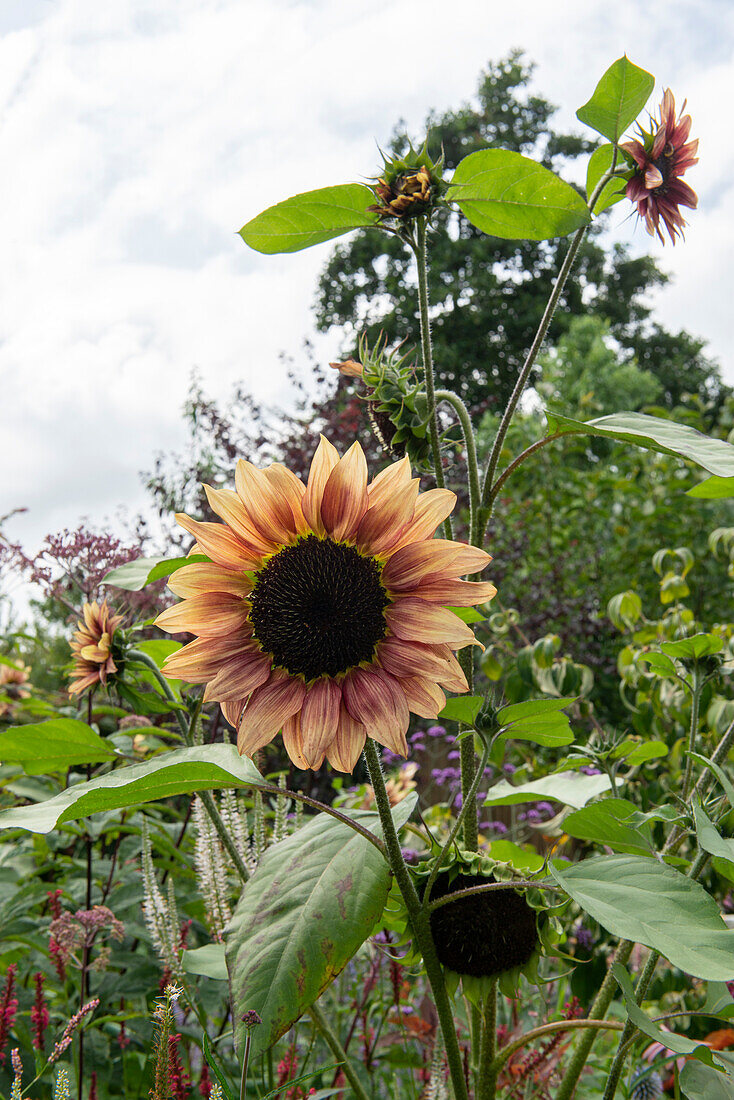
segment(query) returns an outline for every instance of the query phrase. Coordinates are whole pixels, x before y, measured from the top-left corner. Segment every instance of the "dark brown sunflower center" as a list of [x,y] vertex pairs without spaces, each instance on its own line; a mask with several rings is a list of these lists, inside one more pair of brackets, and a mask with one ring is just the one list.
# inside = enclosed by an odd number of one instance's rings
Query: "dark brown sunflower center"
[[[516,890],[497,890],[460,899],[435,910],[430,915],[430,925],[438,957],[442,964],[458,973],[481,977],[495,976],[529,961],[538,943],[536,913]],[[466,888],[492,882],[494,878],[475,875],[463,875],[450,882],[447,872],[438,875],[430,896],[436,899]]]
[[659,194],[665,194],[668,186],[668,178],[670,174],[672,161],[670,160],[672,154],[667,152],[668,148],[667,144],[660,157],[653,161],[653,165],[660,173],[662,177],[662,182],[658,187],[653,189],[654,193]]
[[376,645],[386,634],[384,611],[389,601],[380,579],[380,565],[375,559],[363,556],[350,546],[310,535],[273,556],[259,574],[252,592],[250,618],[256,638],[265,650],[272,654],[276,665],[308,680],[324,675],[334,676],[373,658]]

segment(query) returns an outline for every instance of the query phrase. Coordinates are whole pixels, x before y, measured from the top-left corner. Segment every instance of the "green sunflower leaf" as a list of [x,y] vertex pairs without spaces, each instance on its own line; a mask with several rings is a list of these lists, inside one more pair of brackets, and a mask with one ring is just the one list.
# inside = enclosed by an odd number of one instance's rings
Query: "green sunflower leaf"
[[525,784],[514,786],[504,779],[489,789],[483,805],[510,805],[533,801],[551,800],[576,808],[582,807],[593,798],[608,791],[611,787],[609,777],[603,774],[593,775],[586,775],[573,771],[566,771],[553,774]]
[[734,863],[734,838],[724,838],[706,814],[701,805],[694,802],[693,807],[695,826],[699,844],[702,849],[712,855]]
[[709,437],[689,426],[635,412],[622,412],[583,422],[545,410],[549,435],[584,434],[609,438],[634,444],[642,448],[690,460],[715,475],[722,477],[734,477],[734,446],[722,440]]
[[677,967],[691,975],[708,980],[725,981],[734,978],[734,932],[726,927],[715,901],[701,885],[669,866],[639,855],[611,855],[586,859],[563,869],[551,862],[551,875],[573,900],[614,936],[640,943],[658,951]]
[[454,720],[472,726],[484,702],[482,696],[458,696],[448,700],[445,706],[438,715],[438,719]]
[[148,585],[171,575],[182,567],[192,564],[211,561],[208,557],[201,555],[192,555],[187,557],[168,558],[164,557],[152,558],[139,558],[116,568],[107,573],[100,583],[129,591],[139,591]]
[[[246,885],[226,934],[226,955],[233,1000],[236,1045],[241,1054],[246,1031],[240,1019],[246,1010],[255,1010],[264,1022],[250,1032],[253,1056],[271,1047],[316,1000],[354,955],[382,915],[392,879],[387,861],[373,845],[338,821],[321,814],[310,819],[296,833],[269,848]],[[397,828],[406,822],[418,799],[413,793],[392,809]],[[352,817],[377,836],[382,836],[377,813],[353,810]]]
[[0,732],[0,761],[4,764],[20,764],[28,775],[41,775],[59,771],[64,771],[73,766],[106,762],[118,757],[113,745],[104,739],[86,723],[70,718],[55,718],[41,723],[10,727]]
[[340,236],[356,228],[373,226],[379,221],[378,216],[366,209],[375,202],[375,195],[367,186],[360,184],[344,184],[299,194],[266,209],[238,231],[245,243],[255,250],[267,254],[286,253],[298,251]]
[[[606,144],[595,149],[590,158],[587,168],[586,188],[588,201],[602,177],[612,167],[614,151],[614,145]],[[594,205],[593,214],[598,215],[625,197],[625,191],[626,181],[620,178],[612,178],[607,181],[597,198]]]
[[455,202],[470,222],[483,232],[500,238],[540,240],[566,235],[589,223],[590,215],[585,202],[576,190],[545,167],[519,153],[498,149],[485,149],[470,154],[457,165],[446,199]]
[[590,100],[576,111],[577,118],[615,144],[643,109],[653,90],[655,81],[651,74],[633,64],[625,55],[613,63],[599,81]]
[[73,785],[49,800],[29,806],[0,810],[0,828],[22,828],[32,832],[45,833],[68,821],[76,820],[101,811],[112,811],[130,806],[203,790],[265,786],[269,785],[248,757],[241,757],[234,746],[219,744],[174,750],[141,764],[120,768],[99,778]]
[[720,1058],[726,1060],[729,1064],[725,1072],[714,1069],[697,1061],[691,1061],[686,1063],[680,1073],[679,1083],[683,1094],[687,1100],[734,1100],[734,1066],[731,1061],[731,1057],[721,1054]]
[[734,786],[722,768],[711,760],[704,756],[695,752],[688,753],[692,758],[702,764],[706,765],[709,769],[716,777],[728,799],[730,806],[734,809]]
[[713,476],[699,483],[691,489],[687,491],[686,495],[699,499],[721,499],[734,497],[734,476],[727,477]]
[[630,976],[624,966],[617,962],[612,965],[612,973],[622,991],[627,1015],[637,1029],[672,1052],[693,1057],[712,1067],[716,1064],[709,1047],[669,1030],[664,1031],[642,1011],[636,1000]]
[[568,716],[561,710],[575,701],[574,697],[566,698],[533,700],[503,707],[497,712],[496,719],[502,728],[501,733],[502,738],[530,741],[543,746],[554,747],[571,744],[574,738],[570,726]]
[[649,825],[641,829],[630,823],[637,813],[637,807],[630,801],[618,798],[611,798],[602,800],[570,814],[563,820],[563,831],[571,836],[584,841],[607,845],[619,852],[646,855],[652,854],[652,839]]

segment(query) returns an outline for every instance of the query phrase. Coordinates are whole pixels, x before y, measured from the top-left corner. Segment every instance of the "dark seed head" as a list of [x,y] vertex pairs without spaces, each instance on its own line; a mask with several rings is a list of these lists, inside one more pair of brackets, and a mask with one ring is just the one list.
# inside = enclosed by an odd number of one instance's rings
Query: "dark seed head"
[[255,637],[266,651],[272,654],[275,665],[285,668],[291,675],[302,675],[307,681],[323,675],[335,676],[365,661],[373,660],[376,644],[387,634],[384,613],[389,601],[380,579],[380,565],[374,558],[364,556],[351,546],[310,535],[274,555],[258,575],[250,598],[251,606],[250,618]]
[[[430,925],[439,960],[442,964],[458,973],[479,977],[491,977],[528,963],[538,943],[536,912],[517,891],[505,889],[469,896],[441,907],[430,914]],[[462,875],[449,882],[449,872],[442,872],[437,878],[430,895],[433,900],[466,888],[495,882],[493,876]]]

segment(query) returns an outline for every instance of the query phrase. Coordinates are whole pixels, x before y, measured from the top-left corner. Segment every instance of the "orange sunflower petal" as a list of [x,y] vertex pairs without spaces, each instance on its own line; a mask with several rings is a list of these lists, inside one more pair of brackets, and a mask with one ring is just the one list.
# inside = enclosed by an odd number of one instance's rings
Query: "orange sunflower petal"
[[409,524],[413,517],[419,489],[418,479],[395,488],[394,492],[384,495],[375,504],[370,497],[370,504],[359,524],[356,534],[356,545],[368,553],[375,555],[385,552],[396,543],[405,527]]
[[393,548],[393,552],[406,545],[432,537],[439,525],[451,514],[456,503],[456,494],[447,489],[432,489],[420,495],[417,501],[413,518],[406,528]]
[[401,460],[386,467],[374,478],[368,487],[369,506],[372,508],[409,484],[411,480],[411,467],[409,458],[406,456]]
[[472,582],[457,580],[434,580],[428,579],[414,589],[401,592],[401,596],[407,597],[418,597],[433,603],[439,603],[452,607],[462,607],[469,606],[490,601],[496,594],[496,587],[488,582]]
[[217,564],[228,567],[246,570],[256,567],[261,563],[261,556],[244,544],[225,524],[195,521],[183,513],[177,513],[175,517],[178,523],[194,537],[199,549]]
[[260,560],[264,554],[272,553],[278,542],[264,538],[250,518],[237,493],[226,489],[219,490],[204,484],[204,488],[210,508],[225,522],[252,553]]
[[337,541],[348,539],[353,535],[368,506],[367,483],[367,466],[365,457],[359,442],[355,442],[332,470],[324,487],[321,505],[321,516],[326,532]]
[[215,676],[208,682],[204,695],[204,702],[212,700],[221,702],[245,698],[253,691],[267,682],[271,674],[272,664],[269,656],[251,651],[245,651],[222,664]]
[[246,702],[245,698],[237,700],[224,701],[220,704],[220,708],[226,720],[234,729],[238,728],[241,715]]
[[465,674],[449,645],[435,645],[435,650],[444,657],[449,668],[449,674],[441,677],[440,682],[441,686],[456,693],[463,693],[469,690],[468,684]]
[[244,459],[240,459],[237,464],[235,475],[236,489],[251,523],[266,539],[278,544],[291,541],[296,533],[293,515],[287,501],[283,496],[278,487],[265,472]]
[[326,750],[336,734],[339,722],[341,699],[341,688],[332,678],[324,677],[316,682],[308,689],[301,713],[302,753],[311,768],[317,768],[323,760]]
[[352,773],[361,754],[366,740],[367,732],[365,726],[353,719],[342,702],[340,710],[340,717],[337,732],[327,751],[327,759],[332,766],[341,772]]
[[170,576],[167,587],[178,596],[185,598],[212,592],[223,592],[242,597],[248,596],[252,590],[253,581],[242,572],[210,563],[195,563],[181,568]]
[[[303,740],[302,736],[300,714],[296,713],[284,723],[282,733],[284,746],[290,759],[296,766],[305,770],[310,766],[303,753]],[[315,766],[316,768],[323,762],[323,758]]]
[[405,677],[424,676],[439,679],[450,671],[446,658],[439,654],[430,646],[415,642],[407,641],[393,636],[389,636],[377,646],[377,656],[380,666],[392,675],[402,680]]
[[215,637],[241,628],[245,622],[249,611],[249,603],[241,598],[222,592],[213,592],[193,597],[167,609],[158,616],[154,624],[170,633],[178,633],[187,632],[206,637]]
[[427,643],[447,644],[455,649],[478,643],[471,629],[452,612],[442,607],[438,607],[421,598],[412,597],[399,599],[386,610],[385,618],[389,628],[396,636],[407,641],[415,641]]
[[441,539],[428,539],[402,547],[391,555],[383,570],[383,581],[388,588],[399,591],[416,587],[424,578],[439,579],[458,578],[464,575],[482,571],[491,560],[491,556],[481,549],[464,544]]
[[410,710],[421,717],[429,719],[436,719],[446,704],[446,698],[444,693],[438,685],[430,679],[425,677],[411,677],[401,679],[401,687],[404,692]]
[[348,713],[366,728],[368,735],[400,755],[407,756],[407,743],[405,737],[409,722],[408,706],[398,680],[389,674],[374,667],[366,669],[354,668],[346,676],[342,686],[343,697]]
[[300,710],[306,693],[305,684],[300,680],[290,676],[285,670],[277,669],[267,683],[253,692],[241,717],[238,733],[237,747],[240,754],[250,755],[273,739],[287,720]]
[[287,503],[291,513],[295,530],[300,534],[306,534],[310,530],[309,525],[303,514],[302,503],[305,492],[305,488],[301,480],[281,463],[274,463],[265,470],[265,475],[277,491]]
[[242,653],[260,653],[259,646],[252,640],[251,627],[248,632],[249,623],[242,630],[220,638],[197,638],[166,658],[162,670],[168,677],[181,678],[192,683],[202,683],[216,675],[222,665],[232,658]]
[[331,473],[339,461],[339,453],[325,437],[321,436],[320,441],[311,464],[307,486],[301,504],[302,512],[312,531],[321,536],[325,535],[325,529],[321,516],[321,505],[324,489]]

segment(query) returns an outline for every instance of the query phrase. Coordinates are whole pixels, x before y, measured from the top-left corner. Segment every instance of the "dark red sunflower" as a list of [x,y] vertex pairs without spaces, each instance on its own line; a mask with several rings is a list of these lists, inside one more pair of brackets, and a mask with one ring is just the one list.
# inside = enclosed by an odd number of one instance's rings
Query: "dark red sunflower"
[[689,185],[681,179],[687,169],[698,162],[697,156],[698,140],[688,141],[692,121],[690,115],[681,114],[676,121],[675,100],[671,91],[666,88],[660,108],[660,120],[651,119],[652,127],[650,132],[640,129],[640,139],[623,143],[620,147],[633,162],[633,170],[625,191],[627,198],[636,203],[639,216],[644,220],[648,233],[652,235],[656,233],[663,244],[665,240],[659,223],[664,222],[673,245],[677,235],[683,236],[683,228],[686,224],[680,210],[681,205],[695,210],[698,202],[697,195]]

